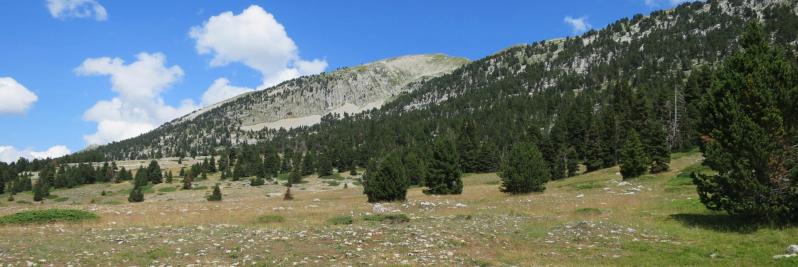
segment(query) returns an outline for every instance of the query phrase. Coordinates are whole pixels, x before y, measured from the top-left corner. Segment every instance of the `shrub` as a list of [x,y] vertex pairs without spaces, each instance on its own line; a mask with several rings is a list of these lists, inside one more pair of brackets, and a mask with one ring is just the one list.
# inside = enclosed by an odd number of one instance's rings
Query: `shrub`
[[369,215],[363,216],[363,220],[366,221],[384,222],[397,223],[402,223],[409,222],[410,218],[406,215],[404,214],[398,213],[396,214],[379,214]]
[[403,166],[400,158],[397,153],[392,153],[379,163],[371,162],[368,164],[370,165],[365,174],[364,193],[368,198],[368,202],[393,201],[401,201],[405,200],[408,186],[408,181],[405,170]]
[[207,198],[208,201],[220,201],[222,200],[222,196],[219,185],[218,184],[214,186],[212,194],[209,196]]
[[284,217],[283,217],[279,215],[264,215],[262,216],[261,216],[256,219],[257,223],[281,223],[285,221]]
[[347,225],[352,224],[354,220],[351,216],[345,215],[341,215],[343,216],[336,216],[328,219],[327,221],[329,224],[336,225]]
[[129,198],[128,196],[128,201],[132,203],[141,202],[145,201],[144,200],[144,196],[142,192],[141,187],[135,187],[130,193]]
[[95,219],[100,218],[95,214],[87,211],[66,209],[49,209],[45,210],[41,210],[25,211],[0,217],[0,225],[5,224],[24,224],[41,223],[64,222],[74,222],[84,220]]
[[642,175],[647,171],[650,161],[643,145],[637,132],[631,129],[627,141],[622,148],[620,160],[620,171],[624,179],[629,179],[638,177]]
[[524,143],[514,146],[509,155],[508,159],[502,164],[500,176],[502,179],[501,191],[513,194],[521,194],[533,192],[541,192],[545,190],[545,183],[548,181],[550,173],[542,156],[536,145],[531,143]]

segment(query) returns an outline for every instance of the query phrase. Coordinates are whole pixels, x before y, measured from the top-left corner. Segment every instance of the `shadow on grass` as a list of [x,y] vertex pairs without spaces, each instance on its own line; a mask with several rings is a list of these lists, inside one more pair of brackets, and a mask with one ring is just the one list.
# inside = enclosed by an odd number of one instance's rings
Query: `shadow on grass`
[[721,232],[750,233],[754,232],[763,227],[770,226],[748,218],[720,213],[716,214],[674,214],[669,217],[689,227],[694,227]]

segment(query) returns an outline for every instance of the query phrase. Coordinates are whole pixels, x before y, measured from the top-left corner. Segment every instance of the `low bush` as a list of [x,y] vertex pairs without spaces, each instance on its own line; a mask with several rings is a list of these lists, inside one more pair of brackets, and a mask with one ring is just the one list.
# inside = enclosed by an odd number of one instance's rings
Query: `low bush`
[[409,222],[410,218],[406,215],[397,213],[398,214],[379,214],[369,215],[363,216],[363,220],[366,221],[384,222],[397,223],[402,223]]
[[279,215],[265,215],[261,216],[256,219],[257,223],[281,223],[285,221],[285,218]]
[[343,216],[336,216],[331,218],[327,220],[328,223],[334,225],[348,225],[353,223],[354,219],[350,216],[346,215],[341,215]]
[[45,210],[36,210],[19,212],[17,213],[0,217],[0,225],[5,224],[27,224],[40,223],[67,222],[74,222],[84,220],[96,219],[100,217],[94,213],[80,210],[62,209],[47,209]]

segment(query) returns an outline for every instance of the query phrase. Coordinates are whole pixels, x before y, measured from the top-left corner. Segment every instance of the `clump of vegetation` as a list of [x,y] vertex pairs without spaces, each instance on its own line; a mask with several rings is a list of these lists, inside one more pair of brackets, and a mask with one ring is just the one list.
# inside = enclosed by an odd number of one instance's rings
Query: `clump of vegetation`
[[261,177],[255,177],[250,180],[250,186],[260,186],[265,184],[265,180]]
[[218,184],[214,186],[214,187],[211,195],[207,197],[207,200],[210,201],[220,201],[222,200],[222,196],[219,185]]
[[142,191],[141,187],[135,187],[133,190],[132,189],[128,198],[128,201],[132,203],[141,202],[145,201],[144,200],[144,195]]
[[281,223],[285,221],[285,219],[283,216],[277,215],[262,215],[264,216],[260,216],[256,219],[257,223]]
[[740,215],[747,218],[758,218],[769,221],[798,222],[798,163],[795,156],[798,151],[796,144],[798,133],[798,70],[792,58],[783,50],[771,47],[768,43],[770,36],[764,33],[758,24],[752,24],[740,41],[744,50],[729,57],[711,76],[703,78],[708,80],[709,87],[697,106],[700,112],[698,131],[704,143],[701,149],[705,157],[704,164],[718,174],[695,174],[694,179],[702,203],[711,210],[723,210],[733,215]]
[[378,162],[371,161],[364,176],[364,193],[368,198],[368,202],[393,201],[401,201],[405,200],[408,186],[408,182],[405,170],[402,164],[401,159],[397,153],[392,153],[386,158]]
[[352,224],[354,220],[352,216],[344,215],[340,215],[342,216],[337,216],[330,218],[327,220],[328,224],[335,225],[347,225]]
[[25,211],[0,217],[0,225],[5,224],[25,224],[42,223],[65,222],[74,222],[83,220],[96,219],[100,217],[94,213],[80,210],[64,209],[47,209],[45,210],[41,210]]
[[411,220],[410,219],[407,215],[399,213],[395,213],[397,214],[379,214],[367,215],[363,216],[363,220],[366,221],[382,222],[399,223],[403,223],[408,222]]
[[631,129],[627,141],[623,147],[621,152],[620,163],[620,171],[624,180],[635,178],[645,174],[649,166],[649,159],[644,147],[637,132],[633,129]]
[[534,192],[541,192],[545,190],[545,184],[549,179],[550,172],[542,155],[535,144],[529,143],[523,143],[513,147],[507,160],[502,164],[500,176],[502,179],[501,191],[512,194],[522,194]]
[[462,194],[463,184],[461,177],[458,154],[453,139],[444,135],[437,137],[434,143],[432,156],[428,170],[428,174],[424,182],[427,187],[424,191],[425,194],[434,194],[438,195],[453,194]]

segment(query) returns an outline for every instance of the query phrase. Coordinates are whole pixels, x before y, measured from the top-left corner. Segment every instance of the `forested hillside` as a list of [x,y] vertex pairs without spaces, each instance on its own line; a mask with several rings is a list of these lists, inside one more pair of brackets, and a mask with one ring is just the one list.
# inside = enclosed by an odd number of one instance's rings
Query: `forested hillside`
[[[457,139],[461,157],[480,154],[497,160],[513,144],[523,139],[537,142],[553,169],[553,178],[563,177],[573,172],[579,162],[591,169],[615,165],[629,129],[639,132],[650,154],[665,154],[672,150],[683,150],[696,146],[694,102],[706,87],[706,73],[720,61],[739,49],[738,40],[748,22],[759,21],[776,45],[795,51],[798,20],[795,1],[747,1],[735,0],[686,3],[674,9],[622,19],[601,30],[590,31],[581,36],[512,47],[459,68],[450,74],[411,85],[418,87],[386,104],[383,108],[352,115],[331,115],[323,117],[320,124],[286,131],[237,132],[230,129],[218,129],[228,135],[218,142],[176,137],[166,142],[149,138],[150,134],[68,157],[72,161],[84,158],[115,159],[186,155],[207,153],[220,154],[231,147],[233,136],[248,135],[259,141],[259,145],[223,153],[233,155],[278,153],[291,164],[304,155],[325,155],[341,170],[367,166],[368,159],[379,158],[386,151],[400,150],[426,156],[432,137],[446,135]],[[197,117],[182,132],[200,132],[219,123],[215,120]],[[161,146],[177,148],[153,153],[135,152]],[[172,131],[177,126],[169,124],[152,133]]]

